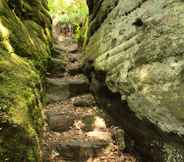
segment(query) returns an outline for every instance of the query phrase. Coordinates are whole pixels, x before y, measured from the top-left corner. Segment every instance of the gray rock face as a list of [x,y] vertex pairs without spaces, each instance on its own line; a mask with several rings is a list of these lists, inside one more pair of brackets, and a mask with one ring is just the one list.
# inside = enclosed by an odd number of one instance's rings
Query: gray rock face
[[[126,103],[129,113],[133,114],[134,118],[139,122],[140,128],[150,124],[154,129],[147,127],[144,131],[148,132],[142,133],[146,139],[141,139],[145,144],[152,143],[146,152],[149,152],[149,157],[153,157],[155,152],[150,149],[161,151],[160,156],[152,158],[153,161],[168,162],[183,161],[184,157],[184,144],[182,138],[184,134],[184,87],[183,80],[184,60],[183,56],[184,50],[184,36],[183,32],[184,24],[184,3],[180,0],[122,0],[118,2],[107,0],[103,0],[97,3],[95,0],[89,3],[91,14],[89,41],[85,53],[85,63],[93,59],[95,72],[102,71],[105,73],[104,78],[104,82],[95,81],[96,77],[92,82],[98,82],[99,86],[94,90],[98,94],[97,89],[103,84],[113,93],[120,93],[122,103]],[[136,147],[140,152],[146,153],[138,140],[141,140],[133,133],[141,134],[141,131],[136,128],[133,121],[129,120],[131,127],[125,129],[137,143]],[[100,19],[100,25],[93,23]],[[98,10],[94,8],[98,5]],[[125,109],[122,105],[121,109]]]

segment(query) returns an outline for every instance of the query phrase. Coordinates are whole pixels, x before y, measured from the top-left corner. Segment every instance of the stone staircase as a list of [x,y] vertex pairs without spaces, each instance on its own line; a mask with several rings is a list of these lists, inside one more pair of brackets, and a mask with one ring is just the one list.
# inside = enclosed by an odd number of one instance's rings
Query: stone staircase
[[60,43],[55,46],[56,55],[51,60],[51,64],[48,70],[46,81],[47,91],[47,96],[48,106],[44,109],[45,121],[45,125],[43,143],[43,152],[44,162],[136,162],[136,159],[128,154],[122,153],[122,151],[125,147],[124,140],[124,132],[120,128],[114,127],[106,123],[103,113],[100,112],[93,97],[89,91],[89,81],[81,72],[81,68],[79,63],[80,51],[76,45],[64,45]]

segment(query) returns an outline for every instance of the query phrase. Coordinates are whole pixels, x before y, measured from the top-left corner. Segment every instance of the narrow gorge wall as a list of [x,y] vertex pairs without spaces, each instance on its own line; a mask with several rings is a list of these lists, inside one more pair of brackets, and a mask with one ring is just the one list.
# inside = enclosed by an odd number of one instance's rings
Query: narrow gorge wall
[[40,144],[39,139],[40,135],[40,131],[43,125],[41,109],[42,106],[41,101],[42,86],[41,81],[42,83],[41,75],[46,65],[50,54],[51,36],[50,29],[51,31],[51,21],[47,9],[47,0],[0,0],[0,162],[40,162]]
[[94,0],[88,0],[90,12],[90,24],[89,39],[84,56],[84,70],[91,80],[92,90],[100,106],[102,107],[114,117],[115,121],[124,128],[128,136],[127,145],[129,148],[130,144],[145,158],[143,160],[151,162],[180,162],[184,161],[184,142],[183,138],[184,132],[184,58],[184,2],[180,0],[102,0],[98,1]]

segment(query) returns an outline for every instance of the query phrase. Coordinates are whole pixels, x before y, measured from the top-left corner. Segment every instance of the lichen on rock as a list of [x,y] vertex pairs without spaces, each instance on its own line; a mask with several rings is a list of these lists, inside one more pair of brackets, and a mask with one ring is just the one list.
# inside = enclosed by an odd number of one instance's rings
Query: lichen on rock
[[[182,1],[174,0],[125,0],[119,2],[109,10],[95,10],[97,1],[89,2],[91,13],[93,20],[91,21],[90,34],[89,40],[84,57],[84,64],[89,61],[94,62],[95,73],[102,70],[105,74],[105,85],[111,92],[120,94],[123,103],[127,103],[128,109],[140,123],[140,125],[144,125],[151,124],[154,128],[147,128],[145,135],[145,139],[146,143],[151,143],[153,137],[157,139],[158,145],[146,147],[139,146],[140,144],[136,136],[132,132],[136,134],[141,132],[136,132],[136,126],[130,124],[132,128],[125,128],[137,142],[136,148],[141,152],[145,153],[149,149],[158,147],[161,153],[160,156],[152,158],[156,161],[168,162],[179,161],[183,161],[184,154],[182,150],[184,144],[182,138],[184,134],[183,120],[184,118],[184,91],[183,80],[184,60],[183,56],[184,48],[184,38],[183,29],[184,13],[183,15],[184,4]],[[93,21],[99,17],[99,15],[106,15],[104,21],[94,27]],[[102,8],[104,3],[109,5],[113,3],[109,0],[102,0],[98,8]],[[150,151],[150,155],[154,156],[155,151]],[[149,130],[154,130],[155,134],[150,134]],[[108,14],[104,12],[102,11],[108,11]],[[173,144],[167,144],[171,142]]]

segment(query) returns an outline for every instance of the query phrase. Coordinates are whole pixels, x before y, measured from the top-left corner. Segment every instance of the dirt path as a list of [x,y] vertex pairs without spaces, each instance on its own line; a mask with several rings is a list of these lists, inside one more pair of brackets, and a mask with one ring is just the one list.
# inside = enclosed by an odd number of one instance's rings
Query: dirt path
[[45,128],[43,146],[43,150],[44,162],[136,162],[136,159],[128,154],[122,153],[123,149],[125,148],[124,139],[124,134],[123,130],[108,124],[104,119],[104,115],[99,110],[92,95],[89,91],[89,81],[82,73],[79,61],[80,55],[81,53],[76,44],[69,39],[67,39],[62,42],[57,43],[55,46],[55,54],[52,59],[50,67],[47,76],[47,94],[48,104],[44,111],[45,117]]

